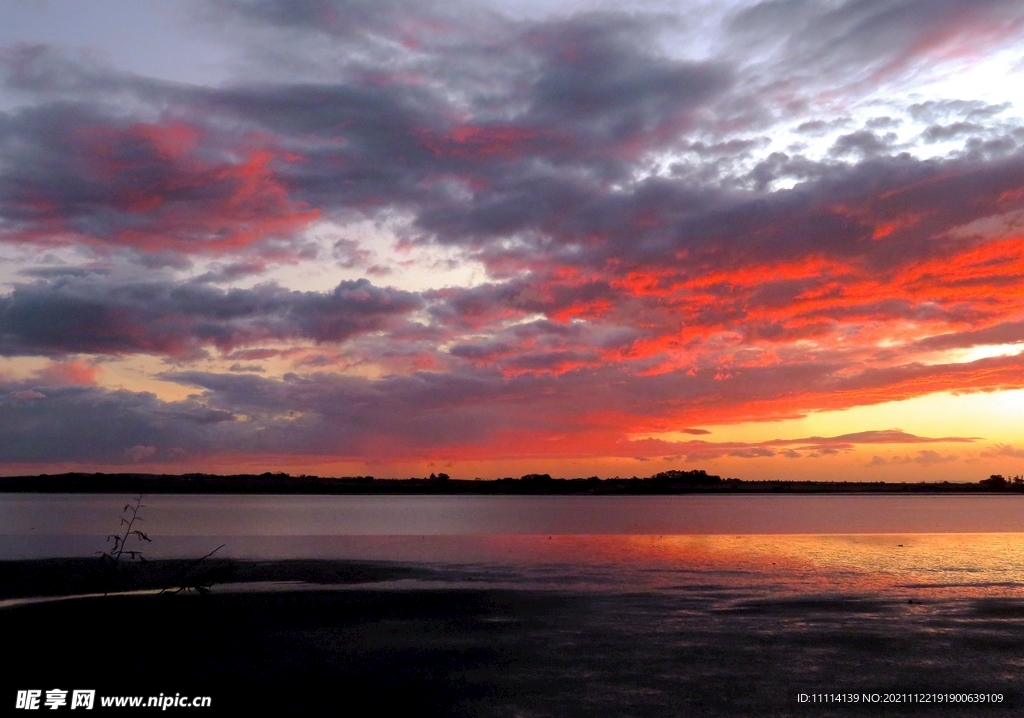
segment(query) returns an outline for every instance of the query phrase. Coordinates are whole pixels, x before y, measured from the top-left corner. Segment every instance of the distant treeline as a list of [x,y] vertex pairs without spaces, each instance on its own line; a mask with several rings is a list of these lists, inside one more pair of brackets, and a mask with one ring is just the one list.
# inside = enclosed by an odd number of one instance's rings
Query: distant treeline
[[1024,478],[994,475],[975,483],[930,482],[908,483],[804,481],[747,481],[710,474],[703,470],[670,470],[642,478],[554,478],[547,474],[527,474],[518,478],[509,477],[493,480],[451,479],[445,472],[421,478],[377,479],[371,476],[338,477],[330,478],[307,475],[294,476],[284,473],[225,475],[193,473],[180,475],[128,473],[74,473],[0,478],[0,492],[158,494],[162,493],[215,494],[457,494],[512,495],[522,494],[587,495],[720,493],[931,493],[986,492],[1024,493]]

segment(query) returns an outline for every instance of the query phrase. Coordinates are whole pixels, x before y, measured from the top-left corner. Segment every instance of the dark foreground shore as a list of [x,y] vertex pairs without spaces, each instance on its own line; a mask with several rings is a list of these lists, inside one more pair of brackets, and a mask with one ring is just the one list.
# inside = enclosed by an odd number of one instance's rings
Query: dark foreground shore
[[[306,581],[318,575],[338,583],[317,588],[242,592],[184,593],[176,595],[113,595],[10,606],[0,609],[0,629],[11,660],[3,673],[2,701],[11,709],[18,689],[95,689],[98,696],[211,696],[211,708],[186,710],[197,715],[242,715],[581,716],[998,716],[1020,715],[1024,636],[1024,602],[1006,599],[967,599],[926,606],[872,596],[817,596],[774,598],[723,592],[714,586],[695,586],[679,593],[420,588],[414,583],[372,585],[373,581],[420,575],[417,569],[338,562],[265,562],[236,569],[245,576]],[[1002,694],[1002,703],[801,704],[799,694],[879,694],[908,692]],[[38,587],[58,564],[26,561],[21,580],[34,572]],[[98,712],[135,713],[130,709],[102,709]],[[0,566],[8,577],[11,563]]]
[[169,594],[203,592],[215,586],[241,586],[263,582],[296,582],[334,586],[423,577],[430,575],[425,571],[401,565],[365,561],[339,561],[308,559],[263,561],[223,559],[212,556],[201,559],[167,559],[143,561],[122,560],[116,564],[95,558],[61,558],[0,561],[0,600],[27,597],[65,596],[102,593],[106,594],[140,591],[158,591]]

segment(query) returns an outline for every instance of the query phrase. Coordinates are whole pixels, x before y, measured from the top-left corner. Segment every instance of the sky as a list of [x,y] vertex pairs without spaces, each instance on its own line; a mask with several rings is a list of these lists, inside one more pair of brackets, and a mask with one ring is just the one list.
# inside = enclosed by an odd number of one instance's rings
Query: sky
[[1019,0],[457,1],[212,0],[203,1],[28,0],[0,5],[0,475],[86,471],[307,473],[325,475],[497,477],[536,472],[568,477],[648,476],[667,469],[697,469],[745,479],[965,481],[1024,472],[1024,3]]

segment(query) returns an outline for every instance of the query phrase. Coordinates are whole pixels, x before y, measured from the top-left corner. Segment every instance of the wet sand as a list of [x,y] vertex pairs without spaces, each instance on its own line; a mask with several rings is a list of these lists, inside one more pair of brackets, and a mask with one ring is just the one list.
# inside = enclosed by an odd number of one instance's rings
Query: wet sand
[[[560,716],[1007,716],[1020,714],[1024,648],[1024,601],[980,599],[921,605],[866,595],[752,599],[706,587],[689,595],[647,592],[624,593],[416,587],[416,580],[374,585],[378,582],[429,576],[419,568],[352,562],[236,562],[232,575],[257,581],[303,581],[307,588],[266,591],[96,596],[0,609],[0,632],[16,661],[3,673],[4,699],[12,704],[16,689],[96,689],[99,695],[211,695],[214,704],[203,716],[250,710],[256,715]],[[797,702],[799,692],[1003,692],[1004,703],[993,705],[804,705]],[[11,581],[11,563],[0,566],[6,589],[55,581],[62,566],[68,576],[75,562],[23,562],[19,581]],[[138,579],[150,583],[169,563]]]
[[0,631],[20,658],[4,675],[5,699],[12,702],[17,688],[95,688],[99,695],[210,695],[215,715],[242,708],[256,715],[389,715],[432,716],[505,714],[487,700],[516,692],[517,674],[528,669],[543,645],[544,625],[561,601],[532,595],[482,591],[302,591],[163,596],[106,596],[20,606],[0,611]]
[[144,561],[123,560],[115,565],[95,558],[64,558],[0,561],[0,601],[13,598],[156,590],[175,592],[195,590],[207,587],[268,582],[300,582],[313,584],[338,585],[422,577],[429,575],[425,571],[392,563],[365,561],[341,561],[306,559],[280,560],[242,560],[211,557],[204,559],[167,559]]

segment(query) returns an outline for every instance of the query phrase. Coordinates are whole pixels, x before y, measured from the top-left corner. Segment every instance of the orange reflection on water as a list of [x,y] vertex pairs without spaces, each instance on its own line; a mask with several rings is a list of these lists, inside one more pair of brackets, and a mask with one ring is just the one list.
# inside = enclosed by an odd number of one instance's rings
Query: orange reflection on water
[[666,577],[682,571],[746,581],[751,585],[770,585],[799,592],[844,593],[905,592],[947,598],[955,596],[1024,595],[1024,534],[1018,533],[979,534],[785,535],[724,536],[630,536],[603,543],[610,557],[617,552],[623,554],[619,560],[665,572]]
[[1024,598],[1024,533],[992,534],[763,535],[727,536],[719,535],[489,536],[463,537],[464,542],[446,538],[450,561],[506,562],[521,570],[559,576],[600,589],[638,590],[704,587],[781,594],[872,594],[913,600],[946,599],[958,597],[1008,596]]

